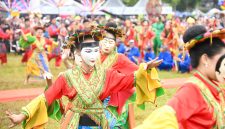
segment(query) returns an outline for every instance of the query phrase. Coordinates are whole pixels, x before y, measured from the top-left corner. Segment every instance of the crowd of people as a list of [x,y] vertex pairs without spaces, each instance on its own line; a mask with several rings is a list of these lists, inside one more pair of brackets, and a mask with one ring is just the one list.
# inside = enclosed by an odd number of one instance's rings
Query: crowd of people
[[[26,83],[31,76],[38,76],[46,79],[47,87],[43,93],[34,99],[27,105],[23,107],[21,113],[15,114],[8,111],[5,113],[12,123],[11,127],[15,126],[23,121],[23,128],[45,128],[45,125],[48,121],[48,117],[61,121],[61,129],[92,129],[96,128],[107,129],[111,129],[122,128],[126,129],[134,127],[133,123],[132,104],[135,101],[138,106],[144,108],[145,102],[155,102],[156,98],[164,94],[164,90],[161,86],[156,68],[160,70],[176,70],[182,73],[189,72],[192,68],[196,70],[192,77],[182,86],[179,89],[166,105],[155,110],[143,123],[136,127],[136,129],[163,129],[167,128],[176,129],[193,129],[214,128],[221,129],[225,128],[225,119],[224,115],[225,97],[223,88],[219,84],[224,82],[225,72],[224,68],[225,64],[225,46],[224,41],[225,33],[223,17],[217,18],[198,17],[197,19],[190,17],[186,18],[168,17],[162,16],[149,20],[144,19],[138,20],[135,18],[123,20],[118,18],[110,19],[106,19],[102,16],[83,17],[79,16],[73,17],[58,17],[52,18],[48,16],[42,18],[38,16],[33,15],[20,18],[6,19],[1,19],[1,28],[0,33],[1,43],[1,47],[0,51],[2,63],[7,63],[7,50],[22,53],[23,57],[21,61],[27,64],[26,70],[27,74]],[[59,67],[63,61],[68,70],[60,74],[53,83],[52,76],[48,62],[54,58],[56,59],[55,67]],[[67,102],[61,98],[66,97]],[[72,62],[69,61],[70,57],[72,57]]]
[[44,27],[43,31],[45,40],[54,41],[53,43],[47,41],[44,49],[46,49],[48,61],[55,59],[55,66],[58,67],[62,64],[62,47],[67,37],[77,30],[84,30],[95,24],[103,25],[109,22],[115,22],[123,31],[125,35],[124,38],[117,39],[117,51],[126,55],[130,60],[136,64],[140,64],[142,62],[147,62],[157,57],[165,60],[159,67],[160,70],[172,70],[182,72],[180,73],[190,72],[191,68],[189,54],[183,49],[183,42],[182,38],[185,28],[200,23],[204,25],[209,29],[220,28],[224,26],[224,18],[222,15],[219,20],[213,17],[212,18],[202,17],[195,18],[191,17],[183,18],[167,16],[162,16],[152,19],[153,20],[140,19],[133,17],[125,19],[111,18],[106,19],[104,16],[96,16],[84,17],[80,16],[72,17],[47,16],[43,16],[39,14],[34,14],[21,17],[5,18],[1,17],[0,36],[0,54],[1,64],[7,63],[7,57],[6,53],[12,52],[23,55],[21,62],[26,64],[32,53],[32,48],[20,44],[22,34],[33,34],[35,30],[34,27],[40,25]]

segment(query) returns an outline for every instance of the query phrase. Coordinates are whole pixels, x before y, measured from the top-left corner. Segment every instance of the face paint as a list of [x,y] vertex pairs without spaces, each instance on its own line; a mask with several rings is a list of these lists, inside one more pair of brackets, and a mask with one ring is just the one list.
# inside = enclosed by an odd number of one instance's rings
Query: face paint
[[99,47],[84,47],[83,49],[82,47],[81,54],[82,61],[84,61],[87,65],[91,66],[94,66],[96,61],[99,56]]
[[81,65],[82,61],[82,59],[80,55],[76,54],[74,55],[75,57],[75,64],[79,66]]
[[224,83],[225,81],[225,55],[224,55],[221,57],[220,58],[217,63],[216,66],[216,76],[217,80],[221,83]]
[[114,49],[116,44],[115,40],[110,38],[105,37],[104,39],[100,41],[101,47],[102,52],[106,54],[110,54]]

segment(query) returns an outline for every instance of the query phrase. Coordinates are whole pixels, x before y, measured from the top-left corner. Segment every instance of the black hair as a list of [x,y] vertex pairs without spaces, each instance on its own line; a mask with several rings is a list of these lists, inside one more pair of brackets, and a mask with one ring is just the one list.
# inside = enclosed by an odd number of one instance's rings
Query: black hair
[[75,45],[76,49],[80,49],[79,50],[81,49],[81,45],[83,41],[87,39],[91,39],[96,40],[90,35],[85,35],[83,36],[82,36],[76,39],[75,41]]
[[82,45],[81,45],[84,40],[89,39],[93,39],[91,35],[84,35],[86,36],[82,36],[78,38],[74,41],[73,40],[73,45],[70,46],[70,52],[69,56],[73,58],[71,59],[75,59],[75,57],[74,52],[77,51],[81,50],[82,49]]
[[89,20],[88,19],[84,19],[83,22],[83,24],[87,22],[89,22]]
[[[112,22],[108,22],[105,26],[107,27],[111,27],[116,29],[117,27],[117,25],[116,24]],[[109,33],[112,34],[115,38],[116,41],[116,36],[115,32],[110,30],[105,30]]]
[[225,54],[221,56],[218,61],[216,65],[216,72],[217,70],[220,74],[221,71],[219,69],[221,66],[221,64],[225,57]]
[[[210,58],[216,55],[221,52],[221,50],[225,48],[225,45],[223,41],[219,38],[212,38],[212,44],[210,38],[208,38],[206,39],[200,43],[198,43],[193,47],[189,50],[190,55],[191,59],[191,64],[193,68],[197,68],[199,64],[200,59],[203,54],[208,54],[206,55]],[[184,42],[186,43],[190,41],[198,36],[203,34],[207,32],[206,28],[204,26],[200,25],[196,25],[191,27],[190,27],[185,33],[183,37]]]
[[209,37],[208,39],[207,39],[201,43],[198,44],[192,48],[191,48],[189,52],[190,54],[192,67],[195,68],[196,68],[199,64],[200,59],[203,54],[207,54],[208,57],[211,58],[220,53],[222,49],[224,49],[225,48],[225,44],[224,43],[221,39],[217,38],[213,38],[212,41],[212,45]]
[[29,17],[25,17],[24,20],[25,22],[30,20]]
[[8,31],[10,29],[10,25],[9,24],[5,24],[5,25],[2,29],[5,33],[7,29]]
[[203,34],[207,32],[206,28],[204,26],[200,25],[197,25],[193,26],[187,29],[185,33],[184,32],[183,41],[186,43],[198,36]]

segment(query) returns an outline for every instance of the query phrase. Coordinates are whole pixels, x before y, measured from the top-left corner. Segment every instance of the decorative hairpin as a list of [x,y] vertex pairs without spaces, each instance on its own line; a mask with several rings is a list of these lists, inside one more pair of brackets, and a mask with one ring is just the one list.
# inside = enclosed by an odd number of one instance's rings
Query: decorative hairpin
[[212,45],[212,39],[214,38],[218,38],[225,39],[225,28],[221,29],[220,29],[209,32],[207,32],[203,34],[197,36],[185,44],[185,46],[184,46],[186,50],[189,50],[197,44],[202,42],[206,39],[210,38],[210,42]]
[[108,26],[99,25],[98,28],[108,31],[109,31],[113,33],[118,37],[122,37],[126,35],[125,34],[121,28],[108,27]]
[[100,29],[94,26],[91,26],[89,30],[83,31],[77,31],[72,35],[69,37],[69,39],[66,44],[67,44],[67,47],[72,47],[70,46],[75,44],[73,43],[78,43],[79,45],[80,41],[80,38],[83,38],[84,41],[85,36],[89,35],[96,40],[101,40],[103,37],[101,33],[101,30],[98,30]]

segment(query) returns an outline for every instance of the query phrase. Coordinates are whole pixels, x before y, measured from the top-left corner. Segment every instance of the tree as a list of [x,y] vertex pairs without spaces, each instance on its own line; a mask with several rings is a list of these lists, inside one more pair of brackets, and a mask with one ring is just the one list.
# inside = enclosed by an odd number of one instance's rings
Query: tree
[[123,3],[127,6],[133,6],[140,0],[122,0]]
[[163,2],[168,3],[174,8],[179,11],[191,10],[195,9],[197,5],[202,1],[200,0],[162,0]]
[[176,8],[176,7],[179,3],[181,0],[163,0],[163,2],[168,3],[174,8]]

